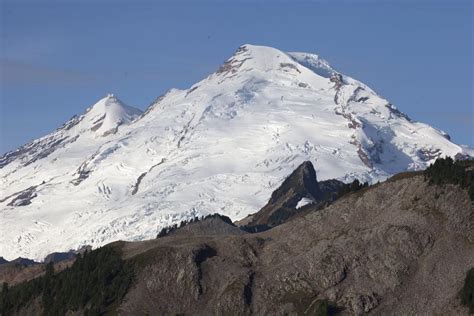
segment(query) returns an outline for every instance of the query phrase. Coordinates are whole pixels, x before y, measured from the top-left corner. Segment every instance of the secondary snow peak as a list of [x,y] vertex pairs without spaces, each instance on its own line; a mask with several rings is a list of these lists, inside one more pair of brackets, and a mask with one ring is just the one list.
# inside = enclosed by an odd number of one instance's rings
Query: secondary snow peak
[[85,115],[85,120],[90,126],[90,130],[94,132],[98,135],[105,136],[111,133],[114,133],[119,126],[130,122],[140,115],[142,112],[135,108],[128,106],[113,94],[108,94],[90,108],[87,111]]

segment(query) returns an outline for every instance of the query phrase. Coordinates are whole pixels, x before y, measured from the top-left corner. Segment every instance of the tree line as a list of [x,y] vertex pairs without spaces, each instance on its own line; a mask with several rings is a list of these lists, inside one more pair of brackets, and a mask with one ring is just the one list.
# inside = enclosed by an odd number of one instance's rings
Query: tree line
[[474,201],[474,163],[471,161],[454,161],[450,156],[445,158],[439,158],[424,171],[425,180],[432,184],[442,185],[443,184],[453,184],[458,185],[467,190],[471,200]]
[[1,315],[10,315],[31,304],[35,299],[40,298],[43,315],[64,315],[68,311],[82,311],[86,315],[102,315],[113,309],[115,304],[125,295],[133,279],[133,269],[131,264],[122,260],[119,251],[110,246],[106,246],[77,256],[73,266],[55,274],[53,263],[47,263],[44,276],[10,287],[4,282],[0,296],[0,309]]

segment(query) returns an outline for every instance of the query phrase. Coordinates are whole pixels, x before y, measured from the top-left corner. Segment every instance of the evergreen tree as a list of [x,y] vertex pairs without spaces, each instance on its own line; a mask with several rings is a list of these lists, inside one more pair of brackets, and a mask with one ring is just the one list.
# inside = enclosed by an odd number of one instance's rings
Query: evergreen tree
[[439,158],[424,171],[425,180],[432,184],[440,185],[447,184],[453,184],[458,185],[467,190],[468,193],[472,201],[474,201],[474,171],[468,166],[473,164],[468,161],[454,161],[450,156],[445,158]]
[[133,271],[131,264],[123,261],[119,252],[111,247],[104,247],[96,250],[79,255],[72,266],[60,272],[55,275],[53,263],[46,265],[45,274],[41,277],[14,286],[9,288],[7,284],[3,284],[0,300],[0,312],[4,315],[9,315],[30,303],[36,297],[40,296],[44,315],[63,315],[70,311],[75,311],[83,309],[87,306],[90,314],[97,315],[111,312],[112,305],[125,295],[132,281]]
[[461,300],[462,304],[468,307],[469,307],[469,312],[470,314],[474,314],[474,268],[471,268],[467,273],[462,291],[461,292]]
[[3,315],[7,315],[9,309],[8,294],[9,291],[8,284],[9,283],[3,282],[1,295],[0,302],[0,314]]
[[45,310],[49,310],[53,307],[54,301],[53,285],[54,279],[53,281],[54,275],[54,266],[52,262],[51,262],[46,265],[46,269],[45,274],[43,278],[43,291],[42,299],[43,307]]

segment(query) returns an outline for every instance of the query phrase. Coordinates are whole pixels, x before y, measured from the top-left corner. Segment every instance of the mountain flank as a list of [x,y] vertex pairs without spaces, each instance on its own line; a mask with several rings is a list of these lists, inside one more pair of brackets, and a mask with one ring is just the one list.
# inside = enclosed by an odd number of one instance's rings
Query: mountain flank
[[[400,172],[424,170],[438,158],[450,156],[460,160],[474,156],[474,149],[453,142],[445,132],[412,119],[400,109],[410,109],[410,103],[397,107],[363,83],[347,75],[316,54],[297,52],[285,52],[275,48],[247,44],[239,47],[220,68],[187,89],[172,89],[157,99],[143,112],[127,105],[116,96],[109,94],[52,132],[0,157],[0,177],[2,186],[0,200],[0,255],[10,261],[21,256],[41,261],[52,252],[65,252],[88,245],[96,248],[117,240],[144,240],[154,238],[158,229],[217,212],[237,222],[265,208],[249,225],[249,230],[259,231],[265,221],[271,228],[298,214],[302,215],[309,205],[324,207],[325,189],[335,193],[340,182],[351,183],[355,180],[372,184],[386,179]],[[287,176],[305,161],[312,162],[317,173],[319,189],[307,181],[279,193],[267,204],[269,198]]]

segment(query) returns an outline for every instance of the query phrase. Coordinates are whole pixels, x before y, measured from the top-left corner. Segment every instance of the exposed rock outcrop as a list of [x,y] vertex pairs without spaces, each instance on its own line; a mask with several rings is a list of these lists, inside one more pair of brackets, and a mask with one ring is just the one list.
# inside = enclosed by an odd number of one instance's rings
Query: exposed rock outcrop
[[278,225],[284,222],[296,214],[308,208],[297,208],[298,204],[303,198],[315,206],[320,206],[333,200],[344,184],[337,180],[329,180],[322,182],[322,186],[318,183],[315,170],[313,165],[309,160],[303,163],[286,178],[280,187],[272,193],[271,197],[267,204],[258,212],[249,216],[238,222],[238,225],[245,226],[247,230],[252,231],[267,229]]

